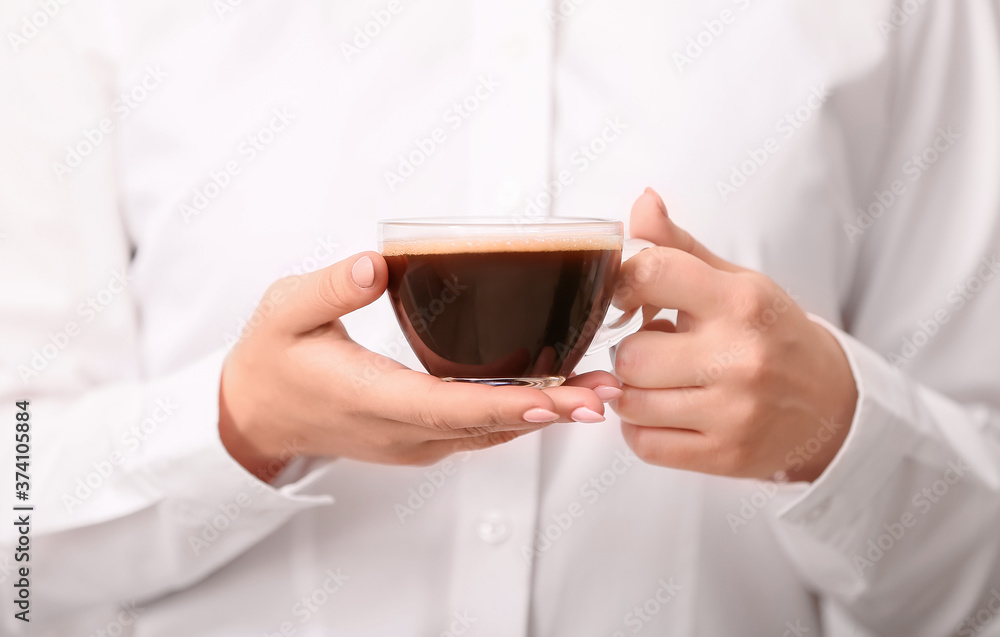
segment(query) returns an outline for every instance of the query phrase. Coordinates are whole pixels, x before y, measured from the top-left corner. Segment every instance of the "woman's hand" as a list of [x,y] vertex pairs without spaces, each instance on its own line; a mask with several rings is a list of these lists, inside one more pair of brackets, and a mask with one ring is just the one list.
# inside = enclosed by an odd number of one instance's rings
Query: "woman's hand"
[[248,330],[226,359],[220,390],[220,437],[232,456],[251,472],[268,481],[290,460],[288,448],[298,455],[351,458],[363,461],[392,464],[431,464],[450,454],[498,445],[558,421],[598,422],[603,420],[603,400],[619,395],[617,379],[605,372],[594,372],[572,378],[563,386],[545,390],[444,382],[368,350],[351,340],[339,318],[380,298],[387,285],[388,269],[380,254],[366,252],[305,276],[284,278],[271,286],[256,311],[255,328]]
[[632,208],[631,235],[663,246],[644,250],[624,265],[615,304],[626,310],[642,306],[648,317],[661,308],[678,309],[677,325],[658,319],[647,323],[641,331],[623,340],[615,354],[615,369],[625,392],[613,405],[621,418],[624,438],[640,458],[654,464],[728,476],[765,478],[782,471],[791,480],[814,480],[825,469],[845,440],[857,400],[856,384],[844,353],[830,331],[809,319],[784,290],[764,275],[735,266],[715,256],[669,219],[663,201],[648,188]]

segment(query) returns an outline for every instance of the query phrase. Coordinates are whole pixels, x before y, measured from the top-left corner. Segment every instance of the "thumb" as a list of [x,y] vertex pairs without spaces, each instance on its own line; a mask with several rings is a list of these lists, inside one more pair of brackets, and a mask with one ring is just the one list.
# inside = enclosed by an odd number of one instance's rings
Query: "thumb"
[[[287,332],[303,333],[340,318],[371,303],[380,297],[386,288],[388,280],[388,268],[382,256],[370,251],[355,255],[322,269],[300,276],[283,279],[273,286],[261,304],[262,308],[269,299],[273,301],[275,308],[274,324],[280,329]],[[284,300],[277,298],[284,295]]]
[[660,246],[678,249],[693,255],[716,269],[732,272],[744,271],[743,269],[715,255],[696,240],[685,230],[676,225],[670,218],[665,205],[659,194],[651,188],[647,188],[632,206],[630,218],[630,237],[648,240]]

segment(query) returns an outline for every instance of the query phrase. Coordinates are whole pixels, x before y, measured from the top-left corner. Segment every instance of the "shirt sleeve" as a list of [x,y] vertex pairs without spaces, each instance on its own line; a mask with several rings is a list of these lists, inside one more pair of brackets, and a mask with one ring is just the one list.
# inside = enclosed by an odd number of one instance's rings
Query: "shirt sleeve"
[[[274,486],[259,481],[231,458],[218,437],[218,389],[225,351],[210,352],[169,376],[151,378],[144,375],[138,338],[142,310],[130,289],[129,263],[132,251],[118,211],[114,129],[101,123],[114,112],[114,53],[99,2],[63,8],[68,12],[0,53],[0,233],[0,419],[13,423],[17,400],[30,402],[30,487],[26,489],[31,520],[32,619],[102,603],[161,595],[207,576],[264,538],[300,510],[331,504],[333,498],[311,491],[324,468],[296,460]],[[4,25],[39,11],[36,3],[21,1],[3,4]],[[13,437],[5,434],[0,445],[0,470],[9,481],[15,470]],[[15,529],[10,522],[0,526],[0,553],[14,555]],[[14,505],[13,484],[5,481],[0,503],[8,513]],[[15,577],[0,577],[5,598],[13,600]],[[24,626],[4,613],[4,634]],[[117,574],[95,586],[94,568]],[[5,576],[25,564],[3,563]]]
[[854,277],[840,317],[814,318],[833,333],[846,353],[860,394],[848,436],[833,462],[812,485],[789,485],[773,524],[789,555],[815,589],[858,624],[879,635],[972,635],[1000,614],[1000,338],[996,333],[1000,306],[1000,184],[1000,23],[997,2],[968,0],[959,2],[902,3],[908,10],[893,9],[878,25],[889,46],[890,104],[881,171],[857,189],[857,205],[845,219],[844,228],[855,265]]

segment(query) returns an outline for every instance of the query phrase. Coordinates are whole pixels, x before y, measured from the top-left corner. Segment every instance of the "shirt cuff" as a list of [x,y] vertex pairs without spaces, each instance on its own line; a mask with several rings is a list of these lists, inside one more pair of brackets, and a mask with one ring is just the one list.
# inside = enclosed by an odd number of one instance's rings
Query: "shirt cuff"
[[183,517],[203,518],[223,507],[235,505],[250,512],[250,516],[263,515],[271,517],[274,513],[286,511],[289,515],[299,510],[332,504],[335,498],[321,491],[322,477],[329,471],[330,461],[303,458],[292,461],[273,485],[263,482],[240,465],[227,451],[221,441],[218,428],[219,409],[218,396],[222,369],[227,351],[218,351],[179,373],[150,383],[144,398],[146,411],[152,418],[163,417],[163,422],[155,433],[155,444],[145,445],[146,453],[136,463],[143,480],[162,497],[183,512]]
[[846,440],[830,464],[816,480],[778,513],[777,520],[797,526],[816,539],[834,545],[849,541],[849,522],[858,518],[905,457],[911,454],[921,441],[921,435],[912,427],[913,420],[911,391],[904,376],[877,353],[820,317],[810,315],[810,319],[826,328],[838,341],[846,355],[857,386],[858,400]]

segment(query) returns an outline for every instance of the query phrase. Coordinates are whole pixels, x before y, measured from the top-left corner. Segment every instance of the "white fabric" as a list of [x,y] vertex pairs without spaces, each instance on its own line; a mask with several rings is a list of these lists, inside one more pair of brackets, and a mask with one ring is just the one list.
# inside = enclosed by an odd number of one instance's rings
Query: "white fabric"
[[[791,0],[601,1],[409,2],[124,2],[65,3],[31,38],[5,38],[0,64],[0,394],[7,423],[16,399],[31,398],[33,437],[32,635],[533,635],[891,635],[1000,634],[1000,339],[997,335],[1000,196],[1000,8],[991,0],[795,2]],[[217,394],[222,358],[268,283],[289,272],[315,269],[373,245],[376,219],[434,214],[555,214],[626,218],[629,205],[647,184],[663,193],[675,219],[721,256],[771,275],[832,330],[850,356],[861,396],[847,444],[816,483],[775,486],[646,466],[629,454],[613,416],[603,425],[565,425],[429,468],[390,468],[344,460],[299,462],[273,487],[255,481],[226,454],[217,436]],[[346,321],[360,343],[415,365],[384,298]],[[44,3],[6,0],[0,24],[17,35]],[[0,531],[3,598],[13,595],[12,528],[5,522]],[[1,508],[10,511],[10,436],[3,434]],[[410,153],[420,165],[393,187],[387,176]],[[25,634],[4,601],[3,634]]]

